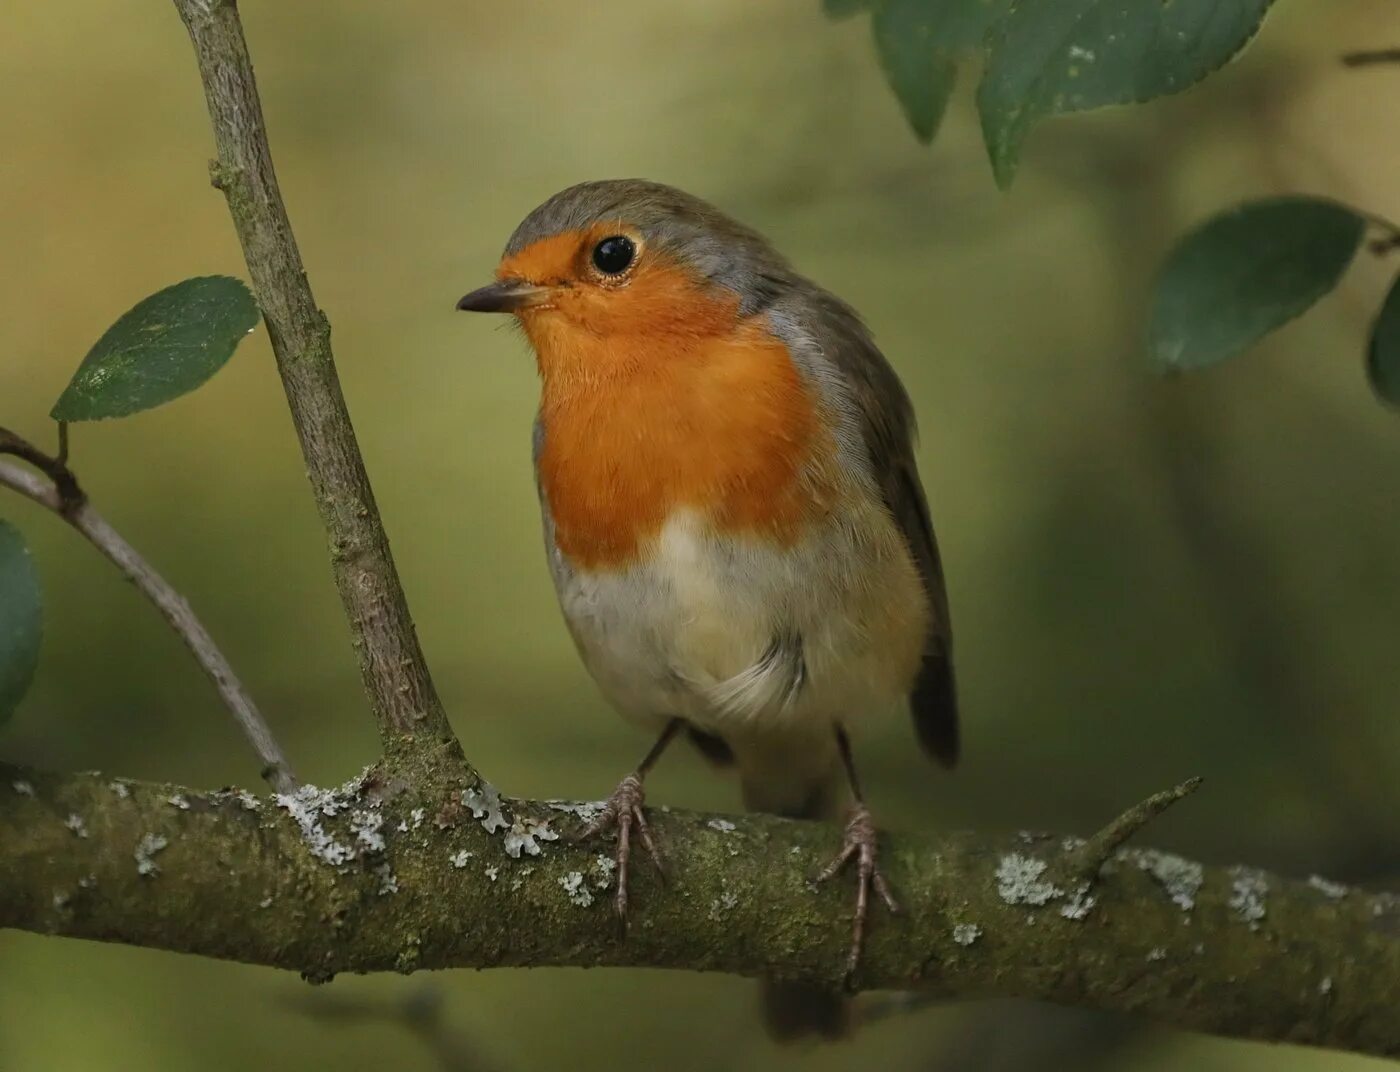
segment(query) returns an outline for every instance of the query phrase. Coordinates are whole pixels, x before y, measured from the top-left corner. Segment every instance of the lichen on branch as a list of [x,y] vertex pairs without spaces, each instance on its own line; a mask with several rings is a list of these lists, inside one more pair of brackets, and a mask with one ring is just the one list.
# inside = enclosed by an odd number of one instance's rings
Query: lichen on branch
[[[667,884],[639,870],[633,924],[625,940],[614,925],[608,892],[617,879],[602,846],[575,840],[593,804],[508,801],[467,771],[444,782],[412,783],[376,766],[334,789],[303,787],[294,794],[258,798],[236,789],[210,792],[85,774],[63,777],[0,764],[0,926],[167,949],[278,967],[323,980],[338,973],[492,966],[633,966],[775,975],[839,986],[845,962],[847,897],[809,882],[837,837],[833,827],[761,816],[723,817],[660,809],[653,820],[672,866]],[[1106,862],[1090,895],[1053,879],[1068,872],[1084,840],[1027,832],[1007,838],[912,833],[888,836],[884,856],[906,912],[874,925],[854,988],[918,990],[949,998],[1013,996],[1145,1015],[1166,1023],[1227,1035],[1400,1056],[1400,898],[1314,879],[1299,881],[1244,867],[1210,867],[1152,849],[1118,849]]]

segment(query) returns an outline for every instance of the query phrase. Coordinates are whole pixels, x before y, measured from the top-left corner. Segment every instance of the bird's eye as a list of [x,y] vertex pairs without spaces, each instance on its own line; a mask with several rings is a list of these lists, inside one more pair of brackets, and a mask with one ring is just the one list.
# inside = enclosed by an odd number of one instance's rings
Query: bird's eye
[[597,270],[606,275],[617,275],[626,271],[634,259],[636,248],[632,240],[626,236],[616,235],[601,239],[593,248],[592,261]]

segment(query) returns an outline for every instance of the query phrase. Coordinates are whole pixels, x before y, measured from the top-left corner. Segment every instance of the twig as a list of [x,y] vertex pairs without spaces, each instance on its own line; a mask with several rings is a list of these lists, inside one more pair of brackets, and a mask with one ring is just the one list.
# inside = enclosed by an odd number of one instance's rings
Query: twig
[[1354,68],[1396,63],[1400,63],[1400,47],[1376,50],[1360,50],[1346,53],[1341,56],[1342,65]]
[[65,516],[82,506],[86,498],[75,477],[66,464],[67,450],[66,424],[60,423],[59,452],[57,456],[49,456],[15,433],[5,428],[0,428],[0,454],[9,454],[20,458],[41,471],[53,481],[59,500],[58,512]]
[[411,746],[414,735],[456,744],[426,665],[352,427],[333,360],[328,320],[316,305],[275,176],[260,102],[238,12],[232,0],[173,0],[193,44],[219,155],[210,167],[212,183],[224,192],[269,334],[318,508],[330,543],[333,570],[358,655],[362,679],[388,752]]
[[1130,808],[1089,838],[1084,844],[1067,854],[1064,867],[1068,873],[1083,882],[1092,882],[1096,880],[1104,864],[1116,849],[1172,805],[1196,791],[1204,780],[1198,776],[1187,780],[1171,789],[1157,793]]
[[473,1043],[460,1032],[453,1031],[444,1014],[442,990],[430,984],[421,984],[402,996],[384,999],[327,992],[324,987],[309,991],[304,988],[287,996],[288,1003],[313,1019],[336,1024],[364,1025],[376,1021],[400,1026],[416,1036],[433,1055],[443,1072],[486,1072],[495,1066],[482,1057]]
[[[263,765],[261,775],[277,792],[286,793],[296,790],[298,782],[277,741],[235,673],[185,599],[140,556],[83,497],[74,507],[64,496],[55,480],[51,485],[32,472],[0,460],[0,486],[8,487],[59,515],[103,553],[142,594],[152,602],[183,641],[215,687]],[[36,461],[40,469],[49,470]],[[12,451],[29,460],[27,455]]]

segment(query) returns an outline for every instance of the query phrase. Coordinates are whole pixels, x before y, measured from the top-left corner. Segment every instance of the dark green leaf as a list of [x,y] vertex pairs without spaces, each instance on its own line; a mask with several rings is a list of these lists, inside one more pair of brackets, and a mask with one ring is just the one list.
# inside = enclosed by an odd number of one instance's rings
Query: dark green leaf
[[1382,400],[1392,405],[1400,406],[1400,277],[1397,277],[1386,298],[1373,329],[1368,356],[1368,372],[1372,388]]
[[252,296],[243,282],[224,276],[191,278],[146,298],[113,324],[90,351],[50,414],[59,421],[80,421],[124,416],[168,402],[202,385],[227,362],[240,340],[256,326],[259,314]]
[[881,68],[918,140],[928,144],[933,138],[941,122],[955,82],[956,64],[951,54],[932,41],[927,24],[912,26],[901,24],[901,11],[921,6],[911,0],[894,0],[891,4],[875,13],[872,19],[872,31]]
[[1363,237],[1365,221],[1346,206],[1325,200],[1302,197],[1286,197],[1248,203],[1212,219],[1182,240],[1165,261],[1156,283],[1149,339],[1152,359],[1164,369],[1187,370],[1208,366],[1242,351],[1264,335],[1302,313],[1334,287],[1352,259]]
[[993,34],[988,61],[977,97],[983,132],[997,182],[1005,189],[1014,177],[1023,143],[1031,126],[1041,118],[1114,104],[1140,102],[1188,88],[1232,59],[1257,31],[1272,0],[1016,0]]
[[872,31],[881,67],[918,139],[926,143],[932,140],[942,120],[954,84],[957,58],[981,46],[992,24],[1004,15],[1012,0],[885,0],[872,14]]
[[0,520],[0,724],[6,722],[29,688],[37,665],[42,634],[42,599],[39,580],[28,550],[19,531],[7,523]]

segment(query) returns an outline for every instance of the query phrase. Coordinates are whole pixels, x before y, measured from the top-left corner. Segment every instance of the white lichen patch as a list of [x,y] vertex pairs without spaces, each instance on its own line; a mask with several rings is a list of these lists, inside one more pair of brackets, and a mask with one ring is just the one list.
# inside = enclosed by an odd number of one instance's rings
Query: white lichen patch
[[1060,915],[1067,920],[1081,921],[1087,917],[1096,903],[1096,897],[1090,892],[1091,886],[1086,882],[1080,885],[1070,896],[1068,901],[1060,909]]
[[449,857],[450,865],[457,869],[464,869],[467,865],[469,860],[475,855],[472,851],[463,849]]
[[11,786],[14,792],[22,796],[35,797],[35,792],[34,785],[25,779],[16,779],[12,781]]
[[1380,917],[1388,911],[1395,909],[1400,902],[1400,897],[1387,891],[1376,892],[1371,897],[1371,908],[1373,916]]
[[1063,851],[1068,853],[1077,851],[1087,843],[1085,839],[1076,835],[1067,835],[1061,841],[1061,847]]
[[500,795],[497,789],[489,783],[483,781],[480,786],[469,789],[463,797],[463,802],[487,833],[494,833],[511,825],[503,814]]
[[1319,892],[1325,897],[1332,900],[1340,900],[1349,892],[1349,888],[1342,884],[1327,879],[1319,875],[1313,874],[1307,879],[1308,885]]
[[728,820],[720,818],[714,818],[707,821],[706,825],[711,829],[723,833],[729,833],[735,831],[737,828],[735,824]]
[[418,830],[425,818],[426,810],[421,807],[416,807],[411,810],[410,815],[413,830]]
[[1076,59],[1088,63],[1094,62],[1096,56],[1093,50],[1077,45],[1070,45],[1067,51],[1068,56],[1072,59]]
[[71,831],[77,838],[87,838],[89,835],[85,820],[78,813],[74,812],[69,814],[64,822],[65,827]]
[[739,903],[739,896],[732,890],[725,888],[717,898],[712,899],[709,912],[710,920],[720,921],[732,911]]
[[78,880],[78,886],[83,889],[91,889],[95,888],[97,881],[95,874],[88,874]]
[[260,808],[261,804],[258,798],[246,790],[238,790],[236,795],[240,805],[244,810],[251,811],[256,811]]
[[549,800],[544,802],[549,807],[555,810],[574,815],[585,823],[590,823],[603,813],[607,806],[607,801],[578,802],[559,800]]
[[352,811],[350,818],[350,829],[354,833],[357,842],[367,853],[378,853],[384,851],[386,844],[382,831],[384,817],[381,811],[377,807]]
[[574,905],[585,908],[591,906],[594,901],[593,893],[585,883],[583,873],[576,871],[571,871],[558,880],[568,899]]
[[124,800],[130,798],[130,789],[126,782],[119,780],[113,780],[108,785],[109,790],[119,799]]
[[1324,996],[1329,994],[1333,988],[1333,979],[1329,976],[1325,976],[1320,982],[1318,986],[1318,993]]
[[298,825],[310,852],[330,866],[341,867],[355,857],[356,851],[353,847],[340,842],[323,827],[321,818],[335,816],[345,804],[336,790],[325,790],[312,785],[304,785],[291,794],[277,794],[274,799],[277,805],[287,811]]
[[55,890],[52,895],[51,899],[52,907],[57,911],[61,911],[67,907],[71,899],[70,895],[61,890]]
[[1203,867],[1199,863],[1171,854],[1149,849],[1124,849],[1118,853],[1119,858],[1135,864],[1158,882],[1171,900],[1184,912],[1192,911],[1204,879]]
[[550,828],[548,820],[539,820],[529,817],[516,819],[504,837],[504,850],[508,856],[518,859],[523,854],[531,856],[538,856],[542,853],[541,841],[558,841],[559,835]]
[[593,869],[596,875],[594,884],[597,889],[606,889],[611,885],[617,866],[616,862],[613,858],[599,853],[595,858]]
[[499,876],[499,868],[494,865],[484,867],[484,873],[491,882],[496,882]]
[[142,835],[133,853],[139,875],[150,877],[157,875],[160,870],[159,866],[155,863],[154,856],[165,849],[169,843],[167,837],[151,832]]
[[1042,906],[1054,899],[1064,895],[1064,891],[1042,877],[1048,867],[1043,861],[1017,853],[1009,853],[1002,857],[996,870],[997,890],[1002,900],[1011,905],[1023,904]]
[[1265,918],[1267,912],[1266,899],[1269,887],[1266,877],[1260,872],[1254,869],[1242,866],[1231,868],[1232,888],[1228,904],[1240,918],[1249,924],[1251,930],[1258,930],[1259,921]]
[[983,930],[979,925],[972,923],[959,923],[952,928],[952,940],[957,944],[965,947],[973,945],[983,934]]
[[190,802],[186,797],[180,794],[175,794],[167,799],[167,804],[180,810],[190,810]]
[[386,862],[377,865],[372,871],[379,879],[378,895],[382,896],[397,893],[399,888],[396,876],[393,872],[390,863]]
[[1167,950],[1163,947],[1154,947],[1147,953],[1146,958],[1149,962],[1156,962],[1165,960],[1167,956]]

